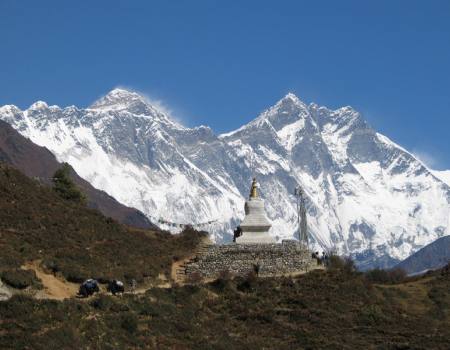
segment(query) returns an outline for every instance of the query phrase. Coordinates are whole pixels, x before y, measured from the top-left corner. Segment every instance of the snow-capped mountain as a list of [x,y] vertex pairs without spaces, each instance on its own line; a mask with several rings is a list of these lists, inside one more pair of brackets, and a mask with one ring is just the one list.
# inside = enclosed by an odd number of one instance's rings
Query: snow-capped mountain
[[433,174],[438,178],[450,186],[450,170],[446,170],[442,171],[432,171]]
[[209,127],[187,128],[175,122],[136,93],[117,88],[85,110],[73,106],[61,108],[38,101],[24,112],[11,105],[0,107],[0,117],[33,141],[50,149],[60,161],[69,162],[80,175],[124,204],[138,208],[155,221],[159,218],[173,222],[194,224],[215,221],[206,227],[217,241],[229,240],[233,227],[244,217],[244,202],[247,197],[252,176],[256,176],[260,182],[268,216],[273,223],[271,234],[280,239],[292,237],[297,229],[296,202],[292,192],[298,184],[306,190],[310,236],[317,247],[337,249],[341,253],[354,255],[369,262],[401,260],[441,236],[450,234],[450,187],[436,176],[411,154],[371,128],[359,113],[350,107],[333,110],[313,104],[307,105],[290,93],[251,122],[232,132],[216,136]]

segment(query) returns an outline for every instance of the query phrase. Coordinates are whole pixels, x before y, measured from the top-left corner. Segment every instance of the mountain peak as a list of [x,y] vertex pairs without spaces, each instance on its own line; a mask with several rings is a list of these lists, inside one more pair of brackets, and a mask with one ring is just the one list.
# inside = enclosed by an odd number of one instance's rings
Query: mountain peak
[[115,88],[109,92],[106,96],[109,96],[113,98],[122,98],[133,97],[137,97],[144,98],[136,92],[129,90],[128,90],[121,88]]
[[36,102],[32,104],[29,108],[31,110],[38,110],[47,109],[48,107],[47,103],[43,101],[36,101]]
[[278,109],[286,109],[290,110],[299,108],[303,109],[307,108],[306,104],[297,97],[294,93],[290,92],[289,92],[281,99],[271,108]]
[[141,117],[143,116],[152,119],[179,129],[184,129],[184,127],[170,118],[170,117],[158,104],[154,105],[148,98],[134,91],[127,90],[122,88],[115,88],[92,104],[88,109],[95,110],[101,113],[106,112],[106,113],[115,112],[127,112]]
[[281,99],[284,100],[290,100],[294,102],[301,102],[299,98],[293,93],[291,92],[289,92],[285,95],[286,96]]
[[137,104],[148,105],[148,103],[143,96],[133,91],[131,91],[121,88],[115,88],[107,94],[96,101],[88,108],[93,109],[111,109],[120,110],[125,109],[130,106],[137,103]]
[[21,112],[19,108],[17,106],[13,105],[3,105],[5,106],[0,106],[0,114],[5,114],[3,115],[9,114],[13,114]]

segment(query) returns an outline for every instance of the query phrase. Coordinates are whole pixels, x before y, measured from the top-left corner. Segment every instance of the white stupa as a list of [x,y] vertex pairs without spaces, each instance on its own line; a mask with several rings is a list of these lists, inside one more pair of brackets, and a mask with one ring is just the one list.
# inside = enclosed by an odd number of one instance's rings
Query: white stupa
[[271,227],[271,224],[266,216],[264,208],[264,201],[260,198],[259,198],[257,189],[258,187],[255,177],[252,182],[249,199],[245,203],[245,219],[241,222],[240,227],[242,231],[242,235],[236,238],[236,243],[241,244],[250,244],[261,243],[265,244],[270,243],[276,243],[275,239],[269,235],[268,231]]

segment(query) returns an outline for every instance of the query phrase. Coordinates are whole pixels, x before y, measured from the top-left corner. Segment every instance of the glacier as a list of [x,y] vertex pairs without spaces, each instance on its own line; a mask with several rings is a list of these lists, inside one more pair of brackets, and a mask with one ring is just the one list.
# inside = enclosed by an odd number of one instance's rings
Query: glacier
[[[231,132],[217,135],[207,126],[188,128],[178,123],[154,106],[140,94],[122,89],[114,89],[87,108],[49,106],[40,100],[23,111],[12,105],[0,106],[0,118],[37,144],[48,148],[59,160],[70,163],[78,173],[95,187],[108,193],[124,204],[142,210],[155,224],[160,221],[190,224],[210,223],[201,227],[209,232],[216,242],[230,242],[233,228],[244,218],[244,204],[253,175],[257,177],[266,206],[267,214],[272,223],[271,235],[279,241],[295,237],[298,229],[294,188],[299,185],[305,189],[310,239],[315,250],[331,250],[354,257],[364,268],[376,265],[390,266],[440,237],[450,234],[450,190],[447,173],[432,171],[409,152],[372,128],[359,112],[348,106],[334,110],[313,103],[306,104],[293,94],[288,94],[249,123]],[[162,228],[177,231],[173,227],[160,223]]]

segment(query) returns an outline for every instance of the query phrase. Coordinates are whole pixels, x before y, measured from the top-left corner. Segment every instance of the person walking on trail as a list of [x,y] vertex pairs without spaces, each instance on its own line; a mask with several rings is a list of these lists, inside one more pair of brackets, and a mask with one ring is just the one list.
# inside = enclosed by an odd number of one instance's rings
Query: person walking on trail
[[134,279],[132,279],[130,285],[130,289],[132,293],[135,293],[136,291],[137,285],[137,281]]
[[234,230],[234,233],[233,242],[236,242],[236,239],[242,235],[242,230],[240,226],[236,226],[238,227]]
[[314,257],[316,260],[317,261],[317,265],[321,265],[322,263],[322,258],[321,260],[320,255],[318,251],[314,253],[313,252]]

